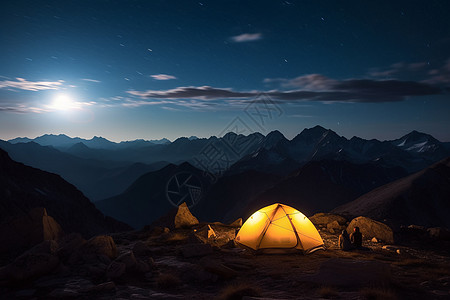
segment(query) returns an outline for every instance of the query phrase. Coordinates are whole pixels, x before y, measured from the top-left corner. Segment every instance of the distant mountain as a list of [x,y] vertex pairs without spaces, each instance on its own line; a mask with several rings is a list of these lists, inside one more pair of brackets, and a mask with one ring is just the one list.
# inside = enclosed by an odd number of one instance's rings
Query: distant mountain
[[432,159],[441,159],[448,155],[448,149],[445,144],[439,141],[430,135],[416,131],[412,131],[412,132],[398,139],[391,141],[392,144],[416,156],[423,157],[428,157]]
[[[228,167],[234,164],[231,171],[236,172],[253,169],[264,172],[273,172],[277,174],[286,174],[298,167],[310,161],[317,161],[326,159],[343,160],[358,164],[376,162],[387,167],[399,166],[412,173],[442,159],[450,154],[450,147],[429,135],[415,131],[399,139],[391,141],[366,140],[356,137],[350,139],[337,135],[334,131],[318,126],[311,128],[305,129],[291,140],[286,139],[280,131],[272,131],[266,136],[259,133],[254,133],[246,136],[229,132],[222,137],[198,138],[194,136],[178,138],[172,143],[165,139],[157,141],[136,140],[118,143],[114,143],[100,137],[95,137],[90,140],[68,137],[64,135],[45,135],[32,140],[42,145],[49,145],[81,158],[122,162],[130,162],[151,163],[159,161],[167,161],[173,163],[188,161],[200,168],[212,167],[198,162],[203,159],[209,162],[212,158],[207,155],[219,155],[222,162]],[[23,142],[30,139],[19,138],[10,141],[14,143]]]
[[33,139],[25,138],[17,138],[7,141],[13,144],[20,143],[34,142],[40,145],[45,146],[51,146],[55,148],[62,149],[67,149],[72,147],[77,144],[82,143],[86,146],[92,149],[114,150],[130,148],[137,148],[155,145],[171,143],[169,140],[164,138],[159,140],[155,140],[149,141],[140,139],[132,141],[125,141],[118,143],[113,142],[106,139],[102,137],[95,136],[91,139],[83,139],[78,137],[72,138],[66,135],[62,134],[57,135],[51,134],[45,134],[45,135],[37,137]]
[[406,171],[398,167],[388,168],[373,163],[369,164],[354,164],[346,161],[326,160],[320,161],[311,161],[292,174],[273,186],[267,189],[256,197],[241,212],[242,216],[247,217],[254,211],[261,207],[268,205],[272,203],[279,202],[295,207],[307,215],[311,215],[317,212],[321,212],[328,211],[337,206],[352,200],[365,193],[375,188],[406,175]]
[[449,157],[421,171],[382,186],[363,195],[351,202],[342,205],[334,209],[332,212],[353,216],[363,215],[377,220],[381,220],[395,226],[415,224],[429,227],[440,226],[450,228],[450,157]]
[[[305,129],[290,141],[283,139],[279,133],[272,133],[280,138],[278,142],[271,142],[264,145],[261,144],[259,149],[255,152],[241,158],[231,169],[240,170],[255,169],[265,171],[269,169],[274,169],[278,173],[283,172],[283,168],[287,172],[289,168],[285,169],[284,165],[298,165],[302,165],[310,161],[331,160],[335,160],[348,161],[357,164],[361,164],[375,162],[380,165],[391,167],[399,166],[405,169],[409,172],[414,172],[423,168],[445,157],[450,154],[449,150],[446,149],[444,144],[427,135],[429,139],[428,149],[436,149],[436,151],[429,151],[421,152],[419,156],[408,148],[402,148],[399,141],[379,141],[375,139],[369,140],[354,137],[349,140],[344,137],[337,135],[334,131],[318,126],[309,129]],[[258,158],[261,154],[262,158]]]
[[28,212],[31,209],[37,207],[43,207],[47,209],[48,214],[54,218],[61,226],[66,233],[75,232],[82,233],[86,238],[97,234],[131,229],[128,225],[104,216],[80,191],[57,175],[27,166],[12,160],[4,150],[0,150],[0,223],[8,221],[11,217]]
[[192,212],[201,220],[210,222],[219,221],[228,223],[233,221],[242,216],[241,213],[247,206],[251,202],[261,193],[268,189],[281,180],[281,177],[273,174],[265,173],[253,170],[249,170],[236,174],[222,176],[215,182],[197,205],[192,208]]
[[[135,180],[144,173],[163,167],[168,162],[156,162],[152,164],[138,164],[131,162],[116,162],[105,160],[107,157],[98,156],[100,153],[93,149],[89,148],[81,142],[74,145],[67,150],[69,153],[62,152],[52,147],[46,146],[42,146],[34,142],[12,144],[0,140],[0,148],[4,149],[15,160],[39,169],[58,174],[81,190],[85,195],[93,201],[103,199],[121,193]],[[87,159],[79,157],[82,153],[87,156],[94,156],[98,159]]]
[[119,167],[111,170],[90,185],[84,189],[90,200],[94,202],[100,200],[118,195],[125,191],[134,181],[144,174],[153,171],[159,170],[169,164],[168,162],[158,162],[150,164],[136,163],[125,167]]
[[245,156],[241,159],[232,165],[227,172],[227,174],[234,174],[242,172],[249,170],[254,170],[262,172],[275,174],[285,176],[297,169],[301,166],[301,163],[296,161],[289,157],[284,156],[276,151],[266,149],[263,147],[257,151],[251,154]]
[[[210,178],[202,171],[187,163],[179,165],[170,164],[159,170],[145,174],[140,177],[130,186],[122,194],[96,202],[96,206],[104,213],[129,224],[137,229],[149,224],[167,213],[178,204],[179,200],[188,202],[189,199],[184,199],[174,192],[178,192],[182,195],[193,195],[193,199],[197,199],[196,188],[192,189],[190,186],[201,187],[201,190],[207,191],[211,183]],[[180,191],[175,185],[178,181],[179,186],[183,186]],[[182,184],[189,178],[188,187]],[[167,193],[168,189],[174,193]]]

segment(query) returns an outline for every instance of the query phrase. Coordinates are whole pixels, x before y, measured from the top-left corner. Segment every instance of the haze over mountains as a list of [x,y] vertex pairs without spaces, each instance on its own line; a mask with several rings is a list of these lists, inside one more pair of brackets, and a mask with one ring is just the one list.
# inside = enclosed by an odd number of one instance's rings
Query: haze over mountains
[[[180,138],[172,142],[167,140],[151,141],[140,140],[117,143],[98,137],[88,140],[60,135],[45,135],[35,139],[19,138],[8,141],[0,141],[0,147],[7,151],[12,158],[27,165],[60,175],[79,189],[92,201],[106,214],[138,228],[150,223],[169,211],[172,207],[167,198],[166,183],[178,172],[191,172],[202,182],[202,199],[193,209],[194,213],[205,220],[229,222],[238,217],[246,217],[256,209],[268,203],[279,202],[294,206],[308,215],[321,211],[328,211],[355,199],[376,188],[423,169],[450,155],[449,143],[440,142],[430,135],[415,131],[392,141],[367,140],[356,137],[350,139],[337,135],[334,131],[317,126],[304,130],[291,140],[286,139],[278,130],[265,135],[257,133],[246,136],[230,132],[222,137],[198,138]],[[212,149],[219,155],[220,159],[213,160]]]

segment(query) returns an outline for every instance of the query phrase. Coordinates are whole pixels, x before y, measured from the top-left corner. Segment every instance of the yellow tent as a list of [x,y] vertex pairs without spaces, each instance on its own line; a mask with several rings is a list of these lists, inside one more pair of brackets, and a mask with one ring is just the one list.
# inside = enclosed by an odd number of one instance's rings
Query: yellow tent
[[236,245],[255,250],[270,249],[295,249],[304,251],[306,253],[310,253],[320,249],[325,249],[323,241],[320,235],[315,227],[307,217],[297,210],[287,205],[277,203],[262,208],[251,215],[242,226],[235,239]]

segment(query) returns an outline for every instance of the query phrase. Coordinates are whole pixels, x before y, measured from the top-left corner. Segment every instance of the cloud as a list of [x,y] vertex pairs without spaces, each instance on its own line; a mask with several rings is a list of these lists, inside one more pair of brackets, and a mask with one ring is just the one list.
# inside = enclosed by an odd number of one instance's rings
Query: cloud
[[307,75],[301,76],[291,79],[278,78],[272,79],[268,78],[264,79],[264,82],[268,83],[272,82],[276,82],[280,83],[284,87],[293,88],[299,88],[307,90],[312,90],[316,91],[327,90],[331,86],[337,82],[337,81],[329,78],[320,74],[311,74]]
[[[264,94],[276,101],[292,102],[303,101],[342,102],[360,102],[375,103],[401,101],[407,97],[414,96],[435,95],[444,93],[442,89],[433,85],[423,82],[392,80],[353,79],[345,80],[334,80],[318,74],[312,74],[282,81],[283,85],[295,86],[299,88],[292,90],[274,90],[266,91]],[[158,100],[178,100],[172,104],[181,105],[179,101],[188,99],[208,101],[221,100],[241,104],[243,99],[247,101],[255,98],[261,93],[256,91],[235,91],[231,89],[217,88],[208,86],[192,87],[179,87],[174,89],[164,90],[127,91],[128,94],[144,99],[151,99],[152,103],[156,104]]]
[[396,74],[403,73],[417,72],[421,72],[422,71],[428,67],[428,63],[426,62],[421,62],[409,63],[399,62],[391,65],[387,68],[381,70],[377,68],[373,69],[369,72],[369,75],[373,77],[392,77]]
[[448,88],[450,84],[450,58],[445,61],[441,67],[434,69],[430,70],[428,73],[431,77],[428,78],[423,81],[424,83],[442,85],[446,85],[448,90]]
[[156,74],[154,75],[150,75],[153,79],[158,80],[169,80],[176,79],[178,78],[172,75],[162,74]]
[[248,42],[260,40],[263,37],[261,33],[245,33],[229,38],[234,42],[239,42],[237,43],[244,42]]
[[199,87],[179,87],[174,89],[164,90],[131,91],[127,91],[129,94],[143,98],[166,99],[204,99],[202,100],[217,99],[242,98],[252,97],[257,92],[235,92],[230,89],[216,88],[208,86],[201,86]]
[[81,79],[81,80],[89,82],[98,83],[102,82],[101,81],[93,79],[85,78]]
[[16,78],[16,81],[10,80],[6,80],[0,81],[0,89],[21,90],[35,91],[44,90],[54,89],[55,90],[61,88],[64,81],[63,80],[55,81],[29,81],[23,78]]

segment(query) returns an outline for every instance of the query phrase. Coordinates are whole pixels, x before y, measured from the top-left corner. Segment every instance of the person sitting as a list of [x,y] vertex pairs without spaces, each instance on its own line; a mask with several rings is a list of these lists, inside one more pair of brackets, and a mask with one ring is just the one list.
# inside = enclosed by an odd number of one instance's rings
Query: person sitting
[[350,237],[351,243],[354,248],[361,248],[362,246],[362,235],[359,229],[359,227],[354,227],[354,231],[351,233]]
[[342,250],[347,251],[352,249],[352,244],[350,240],[349,236],[346,230],[343,230],[341,234],[339,236],[338,245],[339,243],[339,248]]

